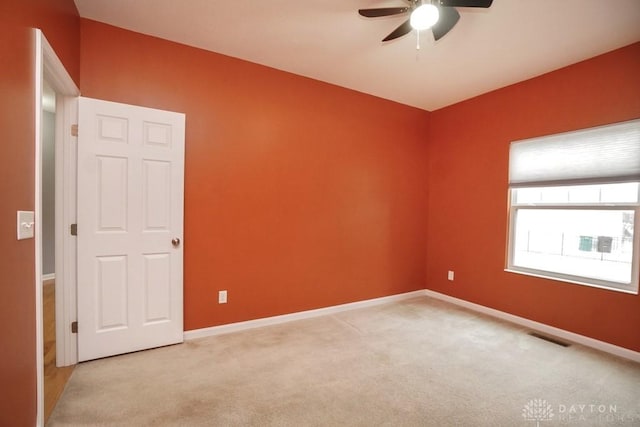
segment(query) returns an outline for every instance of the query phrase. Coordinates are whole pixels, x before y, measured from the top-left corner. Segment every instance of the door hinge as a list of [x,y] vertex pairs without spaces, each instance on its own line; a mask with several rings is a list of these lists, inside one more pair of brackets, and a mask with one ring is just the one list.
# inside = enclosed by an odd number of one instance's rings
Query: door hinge
[[72,124],[71,127],[71,136],[77,137],[78,135],[78,125],[76,124]]
[[70,227],[70,234],[73,236],[77,236],[77,224],[71,224]]
[[79,322],[75,321],[71,323],[71,332],[73,333],[77,333],[78,331],[78,323]]

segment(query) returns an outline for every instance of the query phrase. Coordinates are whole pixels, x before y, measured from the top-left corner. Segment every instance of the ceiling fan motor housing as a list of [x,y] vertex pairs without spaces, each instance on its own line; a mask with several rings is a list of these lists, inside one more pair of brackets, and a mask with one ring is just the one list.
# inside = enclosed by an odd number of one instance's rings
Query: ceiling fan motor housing
[[[454,7],[463,7],[486,8],[490,7],[493,0],[426,0],[408,0],[411,6],[364,9],[358,11],[362,17],[372,18],[399,15],[411,12],[410,17],[383,39],[383,42],[394,40],[405,35],[414,29],[420,30],[431,28],[435,40],[437,41],[449,32],[457,23],[460,17],[459,13]],[[435,11],[427,9],[420,9],[421,6],[432,5],[436,7]],[[417,11],[421,15],[416,15]]]

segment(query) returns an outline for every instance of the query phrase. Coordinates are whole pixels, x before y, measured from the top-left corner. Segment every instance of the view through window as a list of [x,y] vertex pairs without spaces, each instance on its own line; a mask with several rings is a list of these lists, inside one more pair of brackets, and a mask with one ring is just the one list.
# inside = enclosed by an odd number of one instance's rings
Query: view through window
[[582,277],[617,284],[624,288],[633,282],[634,224],[639,191],[638,183],[513,189],[514,236],[512,262],[513,266],[535,270],[547,270],[569,276]]

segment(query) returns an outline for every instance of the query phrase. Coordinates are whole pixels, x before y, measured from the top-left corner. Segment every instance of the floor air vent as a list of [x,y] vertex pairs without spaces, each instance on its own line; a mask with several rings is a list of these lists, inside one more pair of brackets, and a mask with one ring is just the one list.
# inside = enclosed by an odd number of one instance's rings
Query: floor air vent
[[551,337],[535,332],[529,332],[529,335],[546,341],[563,347],[568,347],[572,344],[565,342],[561,341],[555,338]]

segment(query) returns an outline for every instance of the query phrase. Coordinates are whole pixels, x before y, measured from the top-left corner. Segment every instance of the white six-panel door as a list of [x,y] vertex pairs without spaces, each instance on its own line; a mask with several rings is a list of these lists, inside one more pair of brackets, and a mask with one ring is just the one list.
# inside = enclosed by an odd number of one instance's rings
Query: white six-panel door
[[78,170],[78,358],[82,361],[171,344],[183,342],[183,201],[185,116],[182,114],[80,97],[79,104]]

